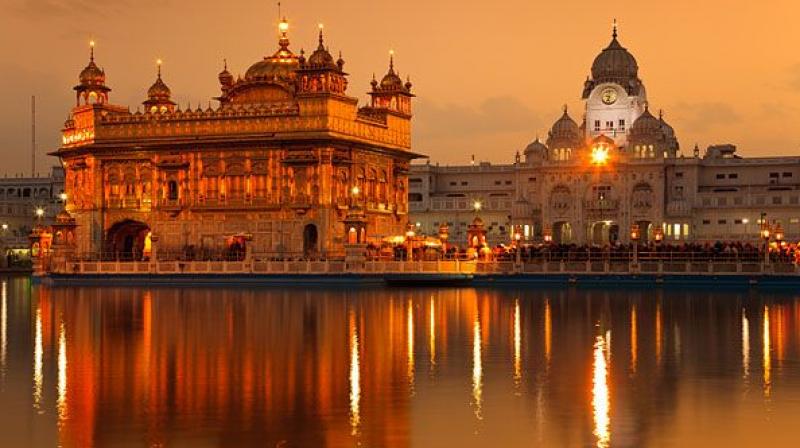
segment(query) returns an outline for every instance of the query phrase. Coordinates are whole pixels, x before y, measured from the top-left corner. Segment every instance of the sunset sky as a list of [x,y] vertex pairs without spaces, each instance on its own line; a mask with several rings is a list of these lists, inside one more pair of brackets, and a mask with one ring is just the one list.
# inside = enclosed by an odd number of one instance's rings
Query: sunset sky
[[[800,4],[795,0],[677,0],[656,2],[624,0],[588,1],[505,0],[490,2],[467,0],[326,0],[283,0],[283,12],[291,23],[290,38],[295,52],[316,47],[317,23],[324,23],[331,51],[342,51],[350,77],[349,93],[364,102],[372,73],[385,73],[389,48],[396,51],[396,64],[403,77],[410,73],[415,86],[414,149],[443,164],[467,164],[472,153],[480,160],[507,163],[537,135],[544,137],[566,103],[577,121],[582,117],[580,93],[594,57],[609,43],[613,18],[619,21],[621,43],[636,56],[652,109],[664,109],[665,117],[675,128],[685,155],[696,144],[735,143],[744,156],[800,154],[800,50]],[[0,111],[0,127],[4,138],[0,148],[0,175],[30,171],[30,95],[37,95],[40,172],[57,161],[43,155],[57,148],[60,129],[74,101],[73,87],[88,58],[88,40],[95,38],[97,62],[106,72],[112,103],[138,107],[155,76],[155,59],[164,59],[164,78],[178,103],[206,106],[210,98],[219,94],[217,75],[227,57],[231,73],[244,73],[250,65],[276,49],[277,3],[260,0],[1,0],[0,45],[4,103]]]

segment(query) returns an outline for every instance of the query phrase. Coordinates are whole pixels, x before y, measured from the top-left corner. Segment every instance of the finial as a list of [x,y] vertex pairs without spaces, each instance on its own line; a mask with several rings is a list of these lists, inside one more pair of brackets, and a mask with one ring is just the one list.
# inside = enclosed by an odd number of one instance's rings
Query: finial
[[645,112],[649,112],[649,102],[647,101],[646,100],[644,104],[645,106]]
[[563,106],[563,111],[564,115],[567,115],[568,113],[568,106],[569,105],[565,104]]
[[394,51],[393,49],[389,51],[390,59],[390,63],[389,67],[390,71],[393,71],[394,69],[394,63],[393,59],[394,55]]
[[612,36],[615,40],[616,39],[618,35],[617,20],[615,17],[613,20],[613,27]]
[[157,65],[157,75],[160,80],[161,78],[161,70],[162,62],[164,62],[160,59],[157,59],[156,63]]
[[223,59],[224,71],[227,71],[228,67],[227,66],[227,59],[225,58]]
[[95,42],[94,40],[90,40],[89,44],[90,48],[90,61],[93,62],[94,62],[94,52]]
[[318,23],[319,33],[319,44],[321,48],[323,45],[323,36],[324,24],[320,23],[319,25]]
[[663,109],[659,109],[659,119],[663,121]]

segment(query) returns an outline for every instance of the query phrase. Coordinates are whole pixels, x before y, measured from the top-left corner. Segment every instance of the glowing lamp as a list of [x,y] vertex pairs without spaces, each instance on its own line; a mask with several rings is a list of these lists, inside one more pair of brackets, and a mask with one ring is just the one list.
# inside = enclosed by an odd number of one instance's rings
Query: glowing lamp
[[3,223],[2,226],[2,230],[4,231],[8,230],[9,227],[7,223]]
[[481,202],[476,200],[473,204],[473,207],[476,212],[479,212],[482,208],[482,204]]
[[44,216],[45,212],[43,208],[40,207],[35,210],[35,212],[36,216],[40,218]]
[[281,33],[285,33],[289,30],[289,26],[288,22],[284,19],[279,23],[279,30]]
[[784,232],[782,227],[779,223],[776,227],[775,232],[775,239],[780,243],[784,238]]
[[59,197],[62,202],[64,202],[66,201],[68,197],[66,193],[65,192],[61,192],[63,193],[60,193]]
[[360,193],[360,188],[357,186],[353,186],[351,190],[352,195],[354,196],[358,196]]
[[607,163],[609,159],[609,155],[608,148],[603,146],[596,146],[592,148],[591,157],[591,162],[596,165],[603,165]]
[[640,238],[640,229],[638,225],[639,224],[633,224],[631,227],[631,232],[630,236],[632,241],[638,241]]

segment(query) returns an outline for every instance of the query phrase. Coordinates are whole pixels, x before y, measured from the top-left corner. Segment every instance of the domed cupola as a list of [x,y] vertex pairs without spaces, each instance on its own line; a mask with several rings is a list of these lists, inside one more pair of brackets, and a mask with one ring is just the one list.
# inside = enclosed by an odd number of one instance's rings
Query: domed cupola
[[171,89],[162,81],[161,70],[162,60],[157,61],[158,68],[156,81],[151,86],[148,90],[148,99],[143,102],[146,112],[153,113],[164,113],[173,111],[176,103],[171,100]]
[[336,62],[324,42],[323,25],[319,24],[318,47],[307,60],[302,53],[298,63],[300,67],[297,72],[297,90],[299,94],[331,94],[344,95],[348,84],[347,75],[343,70],[344,62],[340,53]]
[[404,84],[398,73],[396,73],[394,69],[393,52],[390,56],[390,63],[388,72],[384,76],[380,82],[379,87],[381,90],[388,91],[401,91],[405,90]]
[[661,121],[650,113],[649,106],[645,105],[645,110],[635,121],[630,131],[630,137],[632,140],[638,138],[659,138],[662,134],[662,125]]
[[634,56],[618,42],[617,26],[615,21],[610,44],[595,58],[591,68],[591,79],[587,79],[584,87],[583,98],[587,99],[595,86],[605,83],[615,83],[624,88],[629,95],[638,95],[643,85],[638,77],[638,65]]
[[323,26],[320,24],[319,31],[318,46],[317,48],[308,59],[307,64],[307,68],[318,69],[324,68],[329,69],[339,69],[333,57],[324,45],[323,30]]
[[570,159],[572,152],[583,146],[583,140],[579,125],[568,115],[568,108],[564,105],[564,111],[562,115],[553,125],[549,133],[546,145],[553,153],[549,159],[562,161]]
[[294,80],[295,71],[299,68],[298,57],[292,53],[289,47],[288,31],[289,27],[288,21],[284,18],[279,25],[279,30],[281,35],[279,39],[279,48],[273,55],[266,57],[252,65],[245,73],[245,81],[290,81]]
[[525,162],[529,165],[547,159],[548,155],[548,147],[537,137],[534,142],[530,143],[524,150]]
[[95,63],[94,54],[94,48],[95,44],[93,40],[90,44],[90,60],[88,64],[79,74],[79,84],[74,87],[76,94],[76,102],[78,106],[89,104],[104,104],[108,102],[108,93],[112,90],[105,85],[106,77],[105,72]]
[[658,119],[651,114],[646,104],[645,111],[634,123],[630,131],[629,140],[629,149],[635,158],[675,157],[679,147],[673,128],[665,122],[660,112]]
[[234,77],[228,70],[227,64],[227,60],[225,58],[223,61],[224,64],[223,71],[220,72],[218,76],[219,81],[223,89],[224,90],[232,85],[234,81]]
[[372,88],[369,94],[372,98],[371,107],[373,109],[391,110],[409,116],[411,115],[411,100],[414,96],[411,92],[413,85],[409,79],[404,83],[399,73],[395,71],[394,64],[394,52],[390,50],[390,58],[388,71],[383,77],[379,83],[374,75],[370,84]]

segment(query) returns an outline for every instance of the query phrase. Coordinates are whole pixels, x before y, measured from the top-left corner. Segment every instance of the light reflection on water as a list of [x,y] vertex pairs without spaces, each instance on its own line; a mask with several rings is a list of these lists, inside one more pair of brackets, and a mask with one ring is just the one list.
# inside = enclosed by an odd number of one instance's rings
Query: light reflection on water
[[[0,446],[108,446],[119,440],[131,445],[168,446],[448,446],[710,446],[798,446],[795,418],[800,411],[800,297],[785,293],[652,291],[581,289],[521,290],[481,289],[319,289],[27,288],[26,280],[13,278],[3,285],[2,322],[6,384],[1,393]],[[730,394],[730,390],[745,390],[761,366],[763,393]]]

